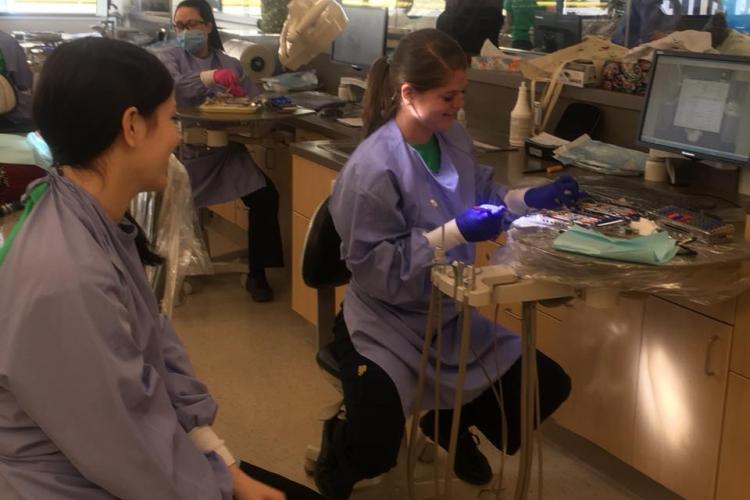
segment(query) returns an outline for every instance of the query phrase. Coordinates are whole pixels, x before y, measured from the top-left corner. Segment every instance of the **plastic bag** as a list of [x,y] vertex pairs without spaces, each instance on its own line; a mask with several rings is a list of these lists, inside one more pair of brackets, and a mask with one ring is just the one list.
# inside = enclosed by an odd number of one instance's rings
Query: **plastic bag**
[[294,91],[312,90],[318,87],[319,83],[316,73],[312,71],[307,71],[283,73],[276,76],[261,79],[264,89],[271,92],[280,93],[286,93]]
[[603,38],[594,36],[588,36],[581,43],[557,51],[548,55],[522,61],[521,67],[524,77],[531,79],[549,79],[565,63],[578,59],[592,60],[597,70],[597,74],[601,75],[601,69],[606,60],[620,60],[629,51],[625,48]]
[[178,289],[184,276],[198,274],[213,274],[212,264],[203,240],[198,236],[196,211],[193,204],[191,185],[186,168],[173,154],[170,159],[167,183],[158,220],[155,245],[157,252],[166,259],[166,273],[165,288],[162,303],[162,310],[167,316],[171,315]]
[[[161,302],[163,314],[170,316],[174,306],[178,291],[184,277],[189,275],[214,273],[211,261],[204,243],[197,233],[197,218],[192,199],[192,192],[189,178],[185,166],[172,154],[169,163],[167,185],[159,202],[157,193],[140,193],[131,201],[130,210],[131,214],[144,231],[149,240],[154,242],[155,251],[165,259],[164,270],[164,291]],[[155,271],[151,270],[150,280],[156,282]]]
[[553,156],[564,165],[571,165],[609,175],[636,176],[643,174],[648,155],[642,152],[593,140],[586,134],[573,141],[556,149]]

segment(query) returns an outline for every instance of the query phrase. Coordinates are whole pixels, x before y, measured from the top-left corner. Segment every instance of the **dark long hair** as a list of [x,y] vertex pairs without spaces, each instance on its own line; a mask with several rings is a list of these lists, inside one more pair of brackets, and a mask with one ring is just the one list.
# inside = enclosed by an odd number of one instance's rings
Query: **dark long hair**
[[405,83],[409,83],[416,91],[421,92],[441,86],[449,80],[453,71],[467,69],[467,59],[465,53],[456,41],[444,33],[435,29],[425,29],[412,32],[401,39],[390,61],[385,57],[378,58],[371,67],[367,78],[368,84],[364,99],[363,117],[365,136],[369,136],[383,124],[394,117],[400,105],[400,88]]
[[[104,38],[85,38],[60,45],[45,62],[33,100],[32,111],[35,125],[50,148],[55,164],[80,169],[94,169],[96,159],[113,144],[121,132],[122,115],[129,108],[134,106],[145,119],[152,118],[155,110],[173,94],[173,81],[167,69],[154,55],[130,43]],[[158,263],[158,256],[152,253],[146,238],[138,227],[139,233],[136,241],[141,259],[146,263]]]
[[208,36],[208,43],[209,47],[219,50],[223,52],[224,48],[218,30],[212,8],[205,0],[182,0],[177,6],[174,12],[183,7],[193,8],[197,11],[204,22],[210,22],[212,25],[212,29]]

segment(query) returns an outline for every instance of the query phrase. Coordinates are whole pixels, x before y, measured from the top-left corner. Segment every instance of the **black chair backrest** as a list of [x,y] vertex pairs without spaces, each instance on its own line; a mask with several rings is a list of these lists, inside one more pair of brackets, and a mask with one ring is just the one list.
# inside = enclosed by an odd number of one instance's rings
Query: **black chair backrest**
[[329,203],[328,196],[319,206],[313,215],[305,238],[302,259],[302,275],[304,283],[311,288],[335,287],[348,283],[351,275],[344,262],[340,257],[340,248],[341,240],[336,230],[328,207]]
[[568,105],[564,111],[554,131],[554,135],[567,140],[572,141],[584,134],[588,134],[595,138],[599,126],[601,121],[602,113],[600,108],[592,104],[575,102]]

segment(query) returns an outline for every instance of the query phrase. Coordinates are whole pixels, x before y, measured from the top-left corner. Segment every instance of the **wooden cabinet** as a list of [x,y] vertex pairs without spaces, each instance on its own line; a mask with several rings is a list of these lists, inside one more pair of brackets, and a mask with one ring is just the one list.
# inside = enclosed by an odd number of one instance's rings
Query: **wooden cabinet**
[[579,299],[557,309],[562,321],[555,320],[544,313],[538,312],[538,348],[557,361],[572,378],[572,390],[570,398],[555,414],[556,421],[565,427],[595,443],[627,463],[632,463],[636,393],[644,302],[642,298],[621,297],[617,307],[605,309],[590,308]]
[[750,292],[746,292],[737,299],[736,318],[734,324],[734,332],[732,349],[731,370],[747,378],[750,378]]
[[[301,260],[305,236],[312,216],[320,203],[329,195],[337,173],[326,167],[295,155],[292,159],[292,261],[291,265],[292,279],[292,309],[313,324],[317,324],[317,300],[316,291],[306,286],[302,280],[301,267]],[[346,287],[337,287],[336,296],[337,305],[342,300]]]
[[295,142],[303,142],[321,140],[330,139],[330,137],[320,133],[313,131],[305,129],[299,128],[295,128]]
[[750,469],[750,379],[730,372],[729,379],[727,401],[722,442],[716,498],[718,500],[743,500],[748,498],[750,483],[748,476]]
[[634,466],[678,494],[691,499],[709,499],[713,497],[718,461],[725,392],[728,373],[731,327],[679,306],[654,297],[648,297],[644,319],[642,347],[639,368],[639,377],[634,444]]
[[562,322],[543,313],[536,311],[537,349],[559,364],[571,378],[573,386],[571,397],[560,406],[553,415],[556,422],[565,427],[574,430],[574,424],[572,408],[574,400],[573,395],[576,389],[575,364],[573,353],[569,348],[569,338],[564,329]]

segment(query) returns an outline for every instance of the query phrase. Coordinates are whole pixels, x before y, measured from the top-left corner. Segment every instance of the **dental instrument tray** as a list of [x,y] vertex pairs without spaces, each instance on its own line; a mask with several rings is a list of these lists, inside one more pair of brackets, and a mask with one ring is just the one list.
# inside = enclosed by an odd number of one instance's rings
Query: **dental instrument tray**
[[583,227],[592,228],[600,228],[628,222],[637,219],[641,216],[636,209],[629,207],[614,204],[604,201],[589,198],[580,201],[577,206],[562,210],[547,210],[543,211],[545,216],[552,221],[558,222],[554,225],[570,226],[575,224]]
[[706,214],[692,211],[671,205],[656,210],[656,214],[660,222],[666,226],[681,231],[689,233],[697,238],[708,242],[721,241],[727,239],[733,235],[735,229],[733,225],[725,223],[719,218]]
[[200,111],[208,113],[232,113],[251,114],[257,112],[260,106],[256,103],[255,99],[247,97],[236,97],[220,94],[207,98],[199,107]]

